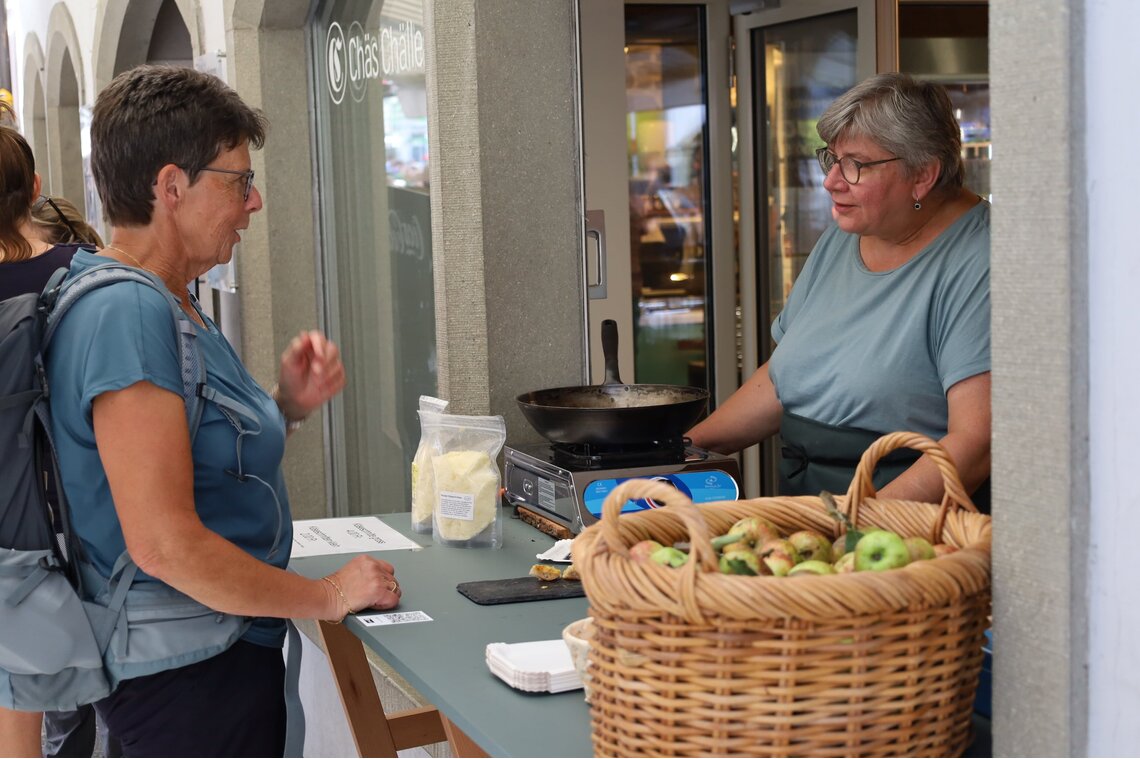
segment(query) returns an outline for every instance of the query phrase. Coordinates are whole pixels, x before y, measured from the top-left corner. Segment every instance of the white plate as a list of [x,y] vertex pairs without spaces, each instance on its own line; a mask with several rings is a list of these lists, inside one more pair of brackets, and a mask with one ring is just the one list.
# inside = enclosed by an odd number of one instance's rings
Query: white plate
[[533,692],[549,692],[554,693],[581,688],[582,683],[571,659],[569,650],[562,640],[534,641],[513,644],[493,643],[487,645],[485,654],[488,667],[491,672],[515,689]]

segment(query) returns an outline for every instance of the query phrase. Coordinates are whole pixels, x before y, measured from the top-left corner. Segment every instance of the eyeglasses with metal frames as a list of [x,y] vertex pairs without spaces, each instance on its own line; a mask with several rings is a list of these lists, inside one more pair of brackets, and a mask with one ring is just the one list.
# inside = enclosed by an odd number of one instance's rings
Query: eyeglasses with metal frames
[[825,176],[830,174],[831,169],[838,163],[844,180],[851,184],[857,184],[861,177],[861,170],[865,167],[873,166],[900,160],[902,157],[896,157],[867,162],[863,162],[848,156],[838,157],[826,147],[821,147],[815,151],[820,166]]
[[248,199],[253,186],[255,173],[252,169],[244,171],[233,170],[210,167],[205,167],[200,170],[218,173],[222,173],[242,176],[246,179],[243,196],[243,201]]

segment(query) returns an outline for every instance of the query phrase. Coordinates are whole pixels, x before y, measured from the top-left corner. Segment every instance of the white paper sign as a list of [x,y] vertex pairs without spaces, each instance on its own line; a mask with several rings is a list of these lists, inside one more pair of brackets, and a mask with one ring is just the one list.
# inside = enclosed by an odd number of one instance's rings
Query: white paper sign
[[349,553],[408,549],[418,550],[420,546],[374,516],[367,516],[295,521],[291,557],[296,558]]
[[355,618],[367,627],[400,624],[432,621],[432,618],[422,611],[407,611],[405,612],[396,612],[380,613],[368,615],[359,615]]

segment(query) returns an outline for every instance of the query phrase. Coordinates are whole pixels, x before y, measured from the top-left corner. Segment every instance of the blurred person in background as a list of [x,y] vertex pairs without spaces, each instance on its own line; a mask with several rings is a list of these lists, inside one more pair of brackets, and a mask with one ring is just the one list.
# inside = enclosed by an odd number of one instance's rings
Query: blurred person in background
[[[41,179],[35,170],[34,156],[25,139],[10,123],[10,118],[0,117],[0,300],[26,293],[40,293],[55,270],[67,268],[79,245],[100,246],[103,242],[74,206],[63,198],[40,196]],[[98,722],[94,708],[89,705],[73,711],[45,713],[31,712],[18,712],[0,708],[0,756],[67,756],[92,756],[97,734],[105,737],[100,754],[110,757],[118,756],[117,745],[106,737],[106,731]],[[0,113],[7,112],[0,102]]]

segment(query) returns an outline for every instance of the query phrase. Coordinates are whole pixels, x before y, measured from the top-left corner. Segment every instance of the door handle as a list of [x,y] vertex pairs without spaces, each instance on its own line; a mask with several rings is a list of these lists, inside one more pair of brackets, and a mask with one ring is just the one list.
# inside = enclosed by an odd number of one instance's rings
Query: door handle
[[[607,260],[605,241],[605,223],[603,210],[586,211],[586,228],[585,233],[587,240],[592,238],[595,242],[595,262],[596,276],[595,281],[589,281],[589,267],[587,263],[587,296],[589,300],[603,299],[607,298],[607,276],[606,272]],[[589,256],[589,244],[585,255]]]

